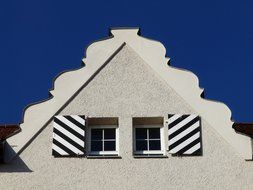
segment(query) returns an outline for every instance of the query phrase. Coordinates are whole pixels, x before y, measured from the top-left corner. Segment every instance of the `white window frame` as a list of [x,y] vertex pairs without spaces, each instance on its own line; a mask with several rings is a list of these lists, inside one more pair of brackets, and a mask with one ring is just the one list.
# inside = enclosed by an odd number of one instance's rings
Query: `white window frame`
[[[88,136],[87,141],[88,155],[92,156],[96,156],[109,155],[107,156],[114,155],[119,155],[119,129],[117,125],[91,125],[93,126],[88,126]],[[115,146],[116,150],[114,151],[91,151],[91,130],[94,129],[115,129],[115,138],[116,144]]]
[[[134,151],[134,155],[150,155],[148,154],[153,155],[165,155],[165,149],[164,132],[164,127],[163,125],[159,125],[155,124],[157,125],[134,125],[133,128],[133,136],[134,142],[133,140]],[[160,128],[160,142],[161,144],[160,143],[161,150],[150,150],[140,151],[136,151],[136,128]]]

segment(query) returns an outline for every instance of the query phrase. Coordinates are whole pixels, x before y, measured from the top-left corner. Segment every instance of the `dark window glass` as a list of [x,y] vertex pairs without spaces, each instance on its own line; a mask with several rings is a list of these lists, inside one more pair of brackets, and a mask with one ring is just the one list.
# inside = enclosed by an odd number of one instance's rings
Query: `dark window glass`
[[115,129],[104,129],[104,139],[115,139]]
[[116,130],[115,128],[113,129],[91,129],[91,151],[116,151]]
[[149,140],[149,150],[161,150],[161,145],[160,140]]
[[103,141],[91,141],[91,151],[103,151],[102,142]]
[[147,140],[136,140],[136,150],[138,151],[147,150]]
[[149,139],[160,139],[160,128],[149,128]]
[[137,128],[135,129],[136,135],[136,139],[147,139],[147,129],[145,128]]
[[92,129],[91,132],[91,140],[102,140],[102,129]]
[[160,128],[137,128],[135,129],[136,145],[136,151],[154,150],[161,150],[160,130]]
[[116,149],[116,142],[114,141],[104,141],[104,151],[115,151]]

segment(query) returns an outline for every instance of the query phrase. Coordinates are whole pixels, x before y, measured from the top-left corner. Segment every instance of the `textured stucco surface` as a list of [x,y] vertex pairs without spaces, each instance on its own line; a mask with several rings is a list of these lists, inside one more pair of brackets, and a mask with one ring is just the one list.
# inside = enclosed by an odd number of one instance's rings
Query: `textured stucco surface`
[[168,158],[158,159],[135,159],[132,155],[132,117],[137,116],[165,116],[169,113],[196,113],[176,93],[149,68],[138,55],[126,45],[112,60],[80,93],[60,114],[84,114],[90,116],[110,116],[119,117],[119,130],[120,144],[119,148],[121,159],[97,159],[75,158],[55,158],[51,156],[52,136],[53,127],[51,122],[42,132],[24,151],[11,165],[0,166],[0,187],[7,189],[128,189],[246,189],[252,189],[253,185],[253,163],[245,161],[237,155],[234,149],[217,134],[209,124],[202,120],[203,156],[197,157],[173,157],[168,154]]

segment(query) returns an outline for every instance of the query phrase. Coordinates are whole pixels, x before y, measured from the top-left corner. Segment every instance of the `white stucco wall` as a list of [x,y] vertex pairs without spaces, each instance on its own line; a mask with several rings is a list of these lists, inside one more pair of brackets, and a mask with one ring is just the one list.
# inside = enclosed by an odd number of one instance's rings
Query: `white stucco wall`
[[147,158],[137,159],[132,157],[132,117],[143,116],[165,116],[169,113],[195,113],[191,107],[177,95],[171,87],[156,75],[132,49],[126,45],[112,60],[79,94],[60,114],[77,114],[100,117],[105,116],[119,117],[120,155],[123,159],[97,159],[75,158],[55,158],[51,155],[52,137],[52,133],[53,127],[51,122],[33,142],[32,142],[11,165],[0,166],[0,187],[4,187],[7,189],[122,189],[226,189],[252,189],[253,185],[253,162],[247,162],[238,156],[237,152],[210,126],[202,119],[203,156],[195,157],[173,157],[167,153],[168,158],[161,158],[153,159]]

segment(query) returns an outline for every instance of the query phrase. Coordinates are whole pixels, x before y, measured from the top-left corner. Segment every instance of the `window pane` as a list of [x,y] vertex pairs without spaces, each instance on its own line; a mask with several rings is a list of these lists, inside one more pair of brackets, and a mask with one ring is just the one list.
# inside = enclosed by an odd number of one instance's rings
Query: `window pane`
[[148,150],[147,149],[147,140],[136,140],[136,151]]
[[116,142],[114,141],[104,141],[104,151],[115,151],[116,149]]
[[116,129],[104,129],[104,139],[115,139],[115,133]]
[[102,141],[91,141],[91,151],[103,151],[102,145]]
[[135,129],[136,135],[136,139],[147,139],[147,129],[145,128],[137,128]]
[[160,140],[149,140],[149,150],[161,150],[161,145]]
[[91,140],[102,140],[102,129],[92,129],[91,132]]
[[160,139],[160,128],[149,128],[149,139]]

